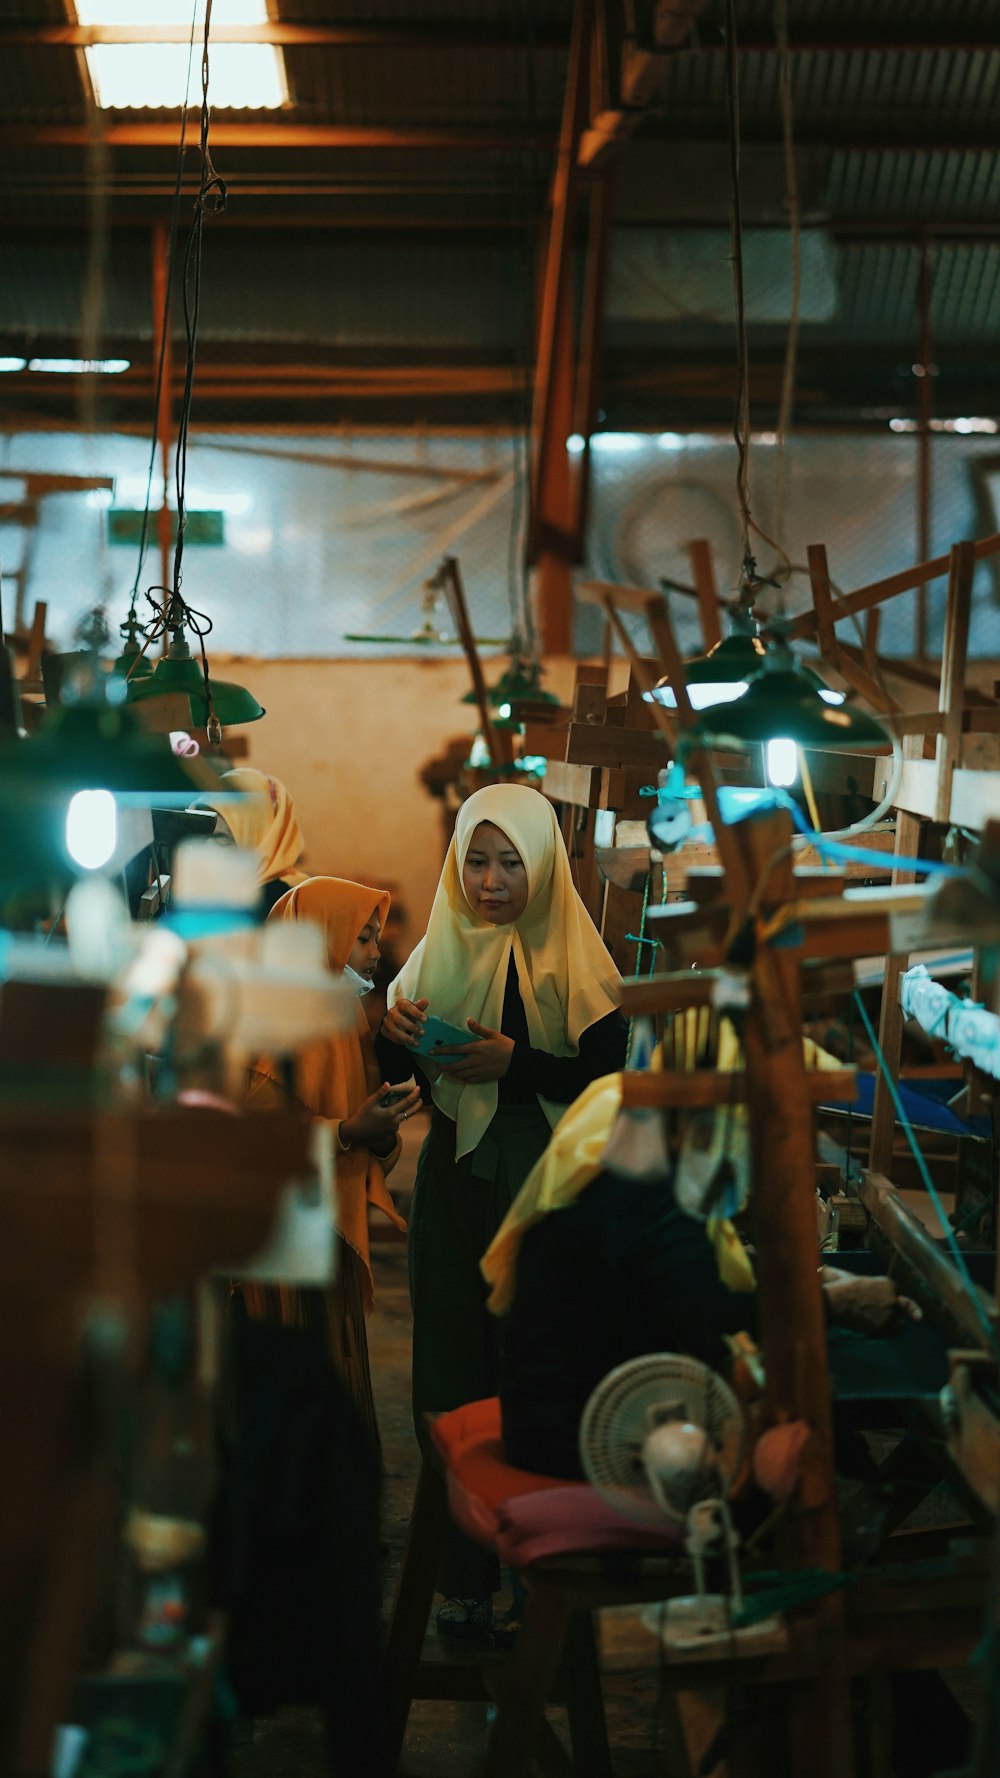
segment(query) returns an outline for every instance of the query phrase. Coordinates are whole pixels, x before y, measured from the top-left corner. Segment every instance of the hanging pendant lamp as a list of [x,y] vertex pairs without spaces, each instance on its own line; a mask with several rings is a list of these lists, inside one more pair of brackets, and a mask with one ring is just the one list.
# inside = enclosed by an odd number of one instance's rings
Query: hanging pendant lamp
[[[519,718],[514,715],[513,708],[516,703],[526,703],[559,706],[560,699],[542,685],[542,668],[540,662],[529,657],[519,655],[514,657],[495,683],[488,691],[488,701],[497,714],[493,725],[498,728],[518,729],[522,726]],[[475,690],[469,690],[461,701],[471,704],[477,702]]]
[[737,748],[784,739],[798,747],[864,752],[881,751],[892,743],[885,725],[866,712],[829,701],[831,693],[810,670],[799,663],[783,637],[770,645],[760,668],[749,681],[745,692],[732,702],[702,711],[695,721],[694,732],[701,743],[721,747],[731,742]]
[[206,728],[213,713],[222,727],[256,721],[265,716],[265,710],[249,690],[238,683],[211,678],[211,697],[207,694],[203,666],[192,654],[183,625],[171,629],[171,639],[166,655],[159,660],[150,674],[137,682],[134,675],[128,681],[128,697],[130,703],[179,694],[188,698],[192,727]]
[[[685,679],[692,708],[699,711],[743,697],[751,679],[763,665],[765,650],[752,615],[745,607],[738,607],[731,613],[731,633],[707,652],[685,663]],[[668,674],[658,682],[649,697],[670,708],[676,708],[676,696]]]
[[113,664],[112,671],[115,676],[133,683],[150,677],[154,669],[147,656],[143,651],[138,638],[142,633],[135,613],[131,611],[119,627],[123,642],[122,652]]

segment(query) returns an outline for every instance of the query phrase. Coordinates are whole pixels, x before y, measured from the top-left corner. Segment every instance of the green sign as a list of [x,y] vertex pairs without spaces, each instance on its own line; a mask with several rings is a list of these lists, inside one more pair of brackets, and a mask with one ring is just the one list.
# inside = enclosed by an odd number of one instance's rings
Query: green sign
[[[224,545],[224,513],[220,510],[197,509],[186,512],[185,545],[217,547]],[[108,540],[110,545],[138,547],[142,532],[143,510],[112,507],[108,511]],[[159,513],[151,512],[147,524],[147,543],[154,544],[158,536]],[[170,511],[170,540],[172,547],[177,541],[177,514]]]

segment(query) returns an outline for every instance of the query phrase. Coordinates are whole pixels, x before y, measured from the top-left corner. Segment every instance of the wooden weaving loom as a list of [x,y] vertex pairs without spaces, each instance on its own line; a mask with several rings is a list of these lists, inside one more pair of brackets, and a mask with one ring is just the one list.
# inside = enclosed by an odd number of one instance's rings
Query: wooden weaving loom
[[[817,1272],[813,1108],[817,1101],[853,1097],[853,1074],[809,1076],[801,1044],[803,989],[807,979],[851,991],[855,959],[883,955],[890,960],[882,1006],[881,1046],[891,1066],[898,1068],[898,960],[929,945],[967,945],[967,916],[949,913],[946,899],[906,879],[898,866],[888,889],[853,888],[840,870],[799,869],[793,860],[791,818],[784,810],[768,811],[726,828],[718,814],[716,764],[688,738],[686,765],[699,784],[722,875],[689,874],[684,900],[647,909],[666,967],[623,988],[625,1010],[662,1016],[716,999],[738,933],[749,979],[749,1003],[742,1017],[744,1068],[740,1075],[626,1074],[625,1105],[664,1106],[748,1103],[753,1157],[753,1220],[769,1420],[806,1419],[813,1430],[778,1550],[782,1566],[837,1569],[841,1561],[824,1318]],[[878,1567],[794,1617],[791,1653],[755,1670],[756,1677],[798,1681],[785,1695],[792,1771],[843,1778],[854,1770],[847,1682],[849,1675],[963,1663],[980,1636],[990,1564],[981,1547],[975,1556],[950,1547],[946,1559]],[[892,717],[908,737],[936,737],[935,759],[906,759],[897,798],[896,857],[912,855],[919,815],[981,827],[1000,807],[994,780],[963,765],[963,737],[1000,730],[996,704],[966,692],[964,677],[973,562],[1000,547],[996,537],[833,602],[822,551],[809,551],[816,610],[792,622],[792,634],[818,629],[824,657],[874,704],[872,676],[832,631],[838,620],[949,571],[948,635],[937,711]],[[919,1276],[924,1301],[941,1306],[941,1323],[964,1349],[954,1353],[949,1463],[981,1505],[980,1528],[991,1531],[1000,1498],[1000,1440],[996,1410],[995,1293],[974,1303],[957,1269],[902,1205],[887,1179],[869,1168],[857,1193],[860,1201],[911,1276]],[[632,708],[662,673],[671,676],[677,711],[646,703],[642,760],[628,733],[585,769],[591,773],[646,769],[676,756],[678,741],[693,721],[682,662],[663,595],[599,584],[581,589],[582,598],[602,608],[630,662]],[[614,807],[609,777],[586,785],[567,776],[579,768],[572,723],[565,778],[551,767],[547,791],[579,808]],[[876,1099],[872,1154],[891,1152],[891,1094],[883,1083]],[[655,650],[655,670],[638,651],[623,620],[626,613],[645,617]],[[876,798],[886,790],[886,764],[876,765]],[[1000,940],[1000,904],[991,938]]]

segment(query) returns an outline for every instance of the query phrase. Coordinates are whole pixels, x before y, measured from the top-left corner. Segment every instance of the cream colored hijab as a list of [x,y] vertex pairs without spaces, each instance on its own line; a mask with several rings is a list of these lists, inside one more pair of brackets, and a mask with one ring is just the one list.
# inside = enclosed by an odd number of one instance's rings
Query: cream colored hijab
[[238,798],[206,795],[199,798],[199,806],[213,807],[226,823],[238,847],[257,852],[259,863],[259,880],[261,885],[282,879],[292,887],[305,881],[308,873],[296,867],[305,845],[289,793],[280,780],[251,768],[238,768],[225,773],[222,780],[225,791],[244,793]]
[[[570,866],[553,807],[541,793],[525,786],[496,785],[477,790],[461,807],[432,907],[426,934],[388,990],[388,1000],[428,998],[430,1013],[464,1029],[469,1017],[492,1029],[500,1029],[509,959],[513,951],[531,1045],[559,1057],[577,1054],[580,1034],[620,1005],[620,976],[573,884]],[[525,911],[517,922],[497,928],[474,912],[462,885],[462,871],[475,828],[484,821],[496,825],[516,848],[526,868],[529,895]],[[457,1124],[456,1159],[474,1149],[495,1115],[498,1099],[497,1082],[465,1086],[441,1078],[432,1087],[435,1104]],[[566,1108],[538,1099],[553,1127]]]

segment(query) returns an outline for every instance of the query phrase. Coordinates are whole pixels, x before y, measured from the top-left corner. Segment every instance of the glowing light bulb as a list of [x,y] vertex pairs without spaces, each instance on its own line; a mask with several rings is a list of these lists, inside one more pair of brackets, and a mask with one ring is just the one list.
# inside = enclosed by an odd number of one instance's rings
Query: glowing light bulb
[[773,738],[766,744],[766,768],[769,782],[776,787],[786,788],[795,783],[798,775],[798,750],[795,742],[787,738]]
[[87,870],[98,870],[108,863],[114,854],[118,840],[118,822],[114,798],[108,790],[83,790],[74,794],[69,803],[66,820],[66,849],[75,863]]

